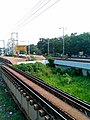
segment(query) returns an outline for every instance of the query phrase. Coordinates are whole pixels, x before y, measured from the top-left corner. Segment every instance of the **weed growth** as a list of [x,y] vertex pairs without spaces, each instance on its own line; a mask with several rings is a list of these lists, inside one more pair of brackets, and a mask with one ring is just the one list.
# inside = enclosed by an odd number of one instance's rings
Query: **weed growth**
[[[63,70],[59,67],[49,67],[45,65],[44,65],[41,63],[36,62],[35,64],[26,64],[14,65],[18,68],[35,76],[52,85],[69,93],[69,94],[73,94],[72,95],[77,97],[89,103],[90,103],[90,75],[89,77],[85,77],[81,76],[81,69],[74,69],[74,68]],[[80,76],[77,76],[78,75]]]

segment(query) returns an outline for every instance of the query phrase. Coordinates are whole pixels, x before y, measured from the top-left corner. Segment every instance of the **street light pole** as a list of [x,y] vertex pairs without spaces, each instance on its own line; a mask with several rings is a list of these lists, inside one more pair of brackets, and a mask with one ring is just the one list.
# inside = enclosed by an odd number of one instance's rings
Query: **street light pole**
[[63,30],[63,56],[65,53],[65,49],[64,38],[64,27],[62,28]]
[[30,45],[28,45],[28,54],[30,57]]
[[49,54],[49,38],[48,40],[48,56]]
[[0,40],[1,41],[3,42],[2,53],[3,54],[5,54],[5,40]]
[[63,31],[63,56],[65,53],[65,48],[64,37],[64,27],[58,29],[62,29]]

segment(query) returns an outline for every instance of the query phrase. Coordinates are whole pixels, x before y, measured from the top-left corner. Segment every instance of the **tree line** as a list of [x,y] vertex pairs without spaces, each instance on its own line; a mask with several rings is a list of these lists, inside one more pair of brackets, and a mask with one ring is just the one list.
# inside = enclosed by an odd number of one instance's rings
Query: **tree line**
[[[72,35],[65,35],[64,38],[65,54],[71,53],[69,54],[73,55],[77,55],[80,53],[78,52],[83,52],[84,55],[90,55],[90,34],[89,32],[85,33],[85,32],[81,34],[73,33],[70,34]],[[48,38],[40,38],[37,44],[37,45],[32,44],[28,47],[30,47],[30,53],[33,54],[33,53],[37,54],[41,54],[46,55],[51,54],[53,56],[58,56],[62,54],[63,52],[63,38],[61,37],[59,38],[50,38],[52,39]]]

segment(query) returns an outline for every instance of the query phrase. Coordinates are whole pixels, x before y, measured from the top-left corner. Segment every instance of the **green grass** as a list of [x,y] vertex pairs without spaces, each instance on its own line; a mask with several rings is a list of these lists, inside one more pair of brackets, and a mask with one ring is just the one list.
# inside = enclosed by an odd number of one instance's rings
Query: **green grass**
[[24,67],[24,71],[29,73],[41,79],[47,83],[51,84],[51,85],[56,87],[57,88],[62,90],[76,97],[81,99],[82,100],[87,102],[90,103],[90,77],[78,76],[77,75],[81,74],[81,70],[76,70],[78,69],[74,70],[75,69],[71,70],[73,69],[66,71],[61,71],[60,68],[56,67],[58,68],[53,68],[53,69],[40,63],[36,63],[34,64],[28,64],[16,65],[16,67],[17,67],[22,70],[23,70],[22,67],[23,69]]
[[5,83],[4,85],[3,83],[0,79],[0,120],[26,120],[26,119],[21,111],[20,111],[15,103],[12,98],[8,91],[6,89]]
[[76,76],[71,77],[72,81],[68,84],[67,83],[63,83],[62,80],[63,79],[62,75],[56,75],[42,76],[39,75],[39,76],[38,75],[39,73],[36,74],[35,72],[33,75],[38,77],[40,78],[44,81],[52,85],[52,86],[56,86],[55,87],[64,91],[76,97],[81,99],[82,100],[86,101],[86,102],[90,103],[90,78],[88,77],[78,76],[80,77]]

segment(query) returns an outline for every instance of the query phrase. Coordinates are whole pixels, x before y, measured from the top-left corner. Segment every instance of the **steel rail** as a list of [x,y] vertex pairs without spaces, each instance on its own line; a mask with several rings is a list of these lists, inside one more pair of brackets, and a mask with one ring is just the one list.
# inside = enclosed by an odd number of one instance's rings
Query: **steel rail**
[[52,86],[48,84],[47,84],[40,79],[33,76],[20,70],[19,70],[16,68],[10,65],[7,66],[15,70],[26,77],[27,78],[31,80],[42,87],[43,87],[48,91],[52,93],[56,96],[61,99],[67,103],[71,105],[85,114],[85,115],[90,117],[90,104],[87,103],[79,99],[78,99],[75,97],[67,93]]
[[85,114],[85,115],[90,117],[90,104],[87,103],[79,99],[78,99],[75,97],[67,93],[52,86],[48,84],[47,84],[40,79],[33,76],[27,73],[23,72],[23,71],[16,68],[10,65],[7,66],[18,72],[27,78],[31,80],[40,86],[43,87],[48,91],[52,93],[56,96],[64,101],[77,109],[81,112]]
[[[8,75],[11,75],[8,77],[13,78],[14,80],[17,80],[17,81],[21,87],[24,88],[25,90],[28,91],[29,93],[32,93],[33,95],[35,95],[35,98],[37,97],[39,99],[39,101],[37,101],[37,99],[35,99],[36,100],[36,102],[39,102],[40,101],[40,103],[39,104],[42,103],[44,106],[47,106],[48,109],[51,109],[51,111],[49,110],[49,113],[52,114],[53,113],[53,115],[55,115],[55,116],[59,116],[59,118],[61,118],[62,120],[68,120],[69,119],[69,120],[76,120],[74,119],[75,118],[68,114],[67,113],[64,113],[64,111],[61,111],[44,98],[42,96],[40,96],[40,94],[37,93],[37,92],[30,88],[29,86],[22,82],[19,78],[16,77],[14,74],[8,71],[6,68],[2,67],[3,70],[6,72],[5,74],[7,74],[8,73]],[[47,110],[46,111],[48,112]],[[34,97],[34,96],[33,96]],[[46,107],[45,107],[46,108]]]

